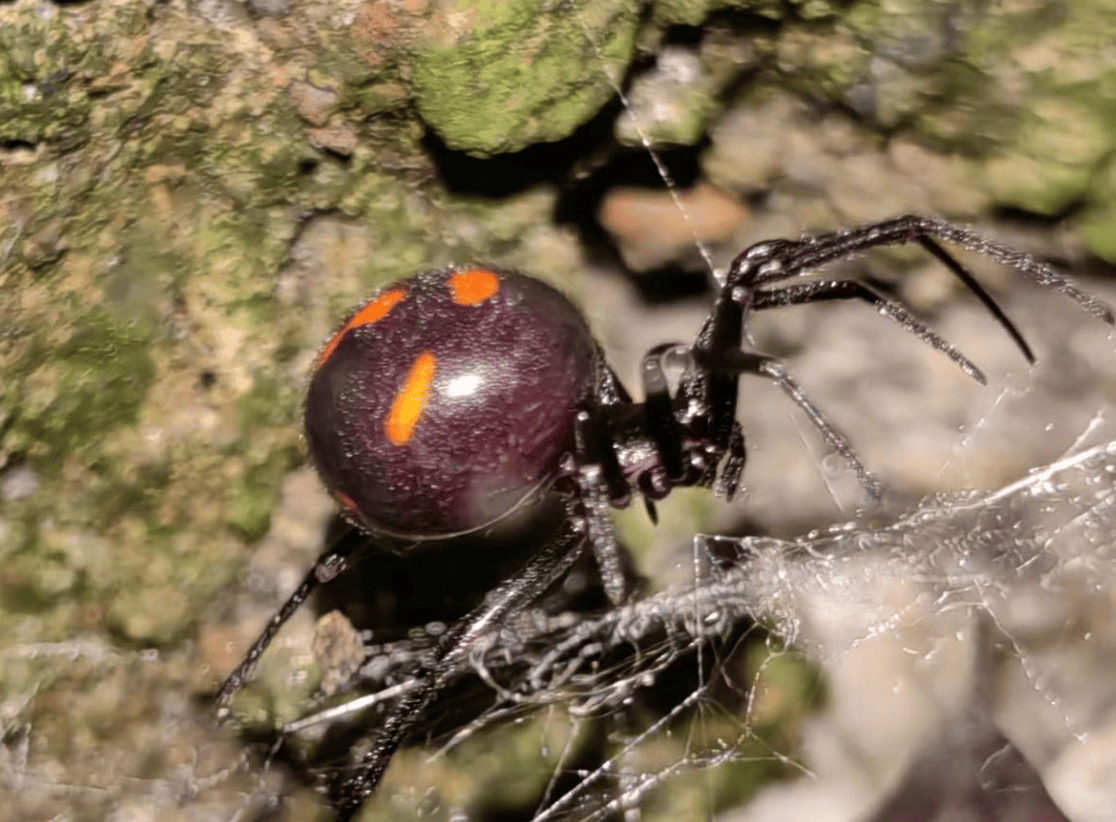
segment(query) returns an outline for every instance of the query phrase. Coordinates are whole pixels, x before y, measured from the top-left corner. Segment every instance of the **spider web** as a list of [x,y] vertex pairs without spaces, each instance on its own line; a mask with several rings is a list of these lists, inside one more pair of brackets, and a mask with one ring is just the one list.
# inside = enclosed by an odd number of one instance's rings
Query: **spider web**
[[[446,742],[440,752],[452,750],[495,721],[558,705],[572,727],[630,713],[633,702],[683,665],[703,670],[694,688],[636,728],[629,716],[625,734],[593,768],[567,770],[560,757],[536,820],[609,818],[658,802],[673,783],[734,764],[754,762],[793,777],[732,816],[738,819],[799,818],[864,819],[892,793],[876,819],[957,818],[955,814],[992,801],[996,812],[974,818],[1001,819],[1045,809],[1044,819],[1063,819],[1046,791],[1058,796],[1072,819],[1103,819],[1109,805],[1082,802],[1080,770],[1106,742],[1116,689],[1102,672],[1113,651],[1111,592],[1116,572],[1116,441],[1100,417],[1064,457],[996,491],[935,495],[890,522],[856,521],[797,538],[698,536],[694,542],[697,581],[594,616],[529,612],[475,646],[469,664],[496,696],[492,707]],[[765,703],[779,696],[772,668],[800,654],[820,668],[828,684],[827,708],[802,726],[803,757],[763,732]],[[941,757],[978,764],[975,789],[941,766]],[[365,674],[374,678],[411,661],[397,651],[393,659],[374,653]],[[767,656],[743,679],[739,657],[752,640],[762,643]],[[919,817],[892,816],[912,791],[922,794]],[[341,704],[342,715],[400,691]],[[928,793],[951,814],[935,817]],[[675,753],[667,763],[654,751],[665,744]]]

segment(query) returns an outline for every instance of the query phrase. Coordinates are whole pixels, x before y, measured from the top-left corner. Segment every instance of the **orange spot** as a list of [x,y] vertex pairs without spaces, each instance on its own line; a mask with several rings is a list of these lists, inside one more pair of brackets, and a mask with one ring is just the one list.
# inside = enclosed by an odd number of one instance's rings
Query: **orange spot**
[[393,445],[401,446],[408,442],[420,415],[426,405],[435,371],[435,357],[431,352],[425,351],[418,356],[413,363],[404,383],[394,400],[386,421],[385,430],[387,438]]
[[463,305],[475,305],[495,295],[499,289],[499,278],[495,273],[484,269],[473,269],[453,273],[448,281],[453,293],[453,298],[456,303]]
[[396,288],[381,293],[360,307],[356,313],[341,327],[329,341],[319,355],[315,367],[320,367],[333,353],[347,333],[355,328],[377,322],[388,314],[407,294],[403,288]]
[[357,513],[357,505],[352,499],[345,494],[339,491],[334,491],[333,496],[345,509],[351,513]]

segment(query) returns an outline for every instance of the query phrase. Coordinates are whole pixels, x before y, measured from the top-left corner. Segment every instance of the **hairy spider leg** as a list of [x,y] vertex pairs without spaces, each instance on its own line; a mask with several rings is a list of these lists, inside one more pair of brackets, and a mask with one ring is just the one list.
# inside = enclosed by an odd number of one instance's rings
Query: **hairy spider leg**
[[790,285],[777,288],[752,290],[746,300],[753,310],[760,310],[832,300],[861,300],[873,305],[880,314],[897,323],[906,331],[952,359],[969,376],[981,384],[988,383],[984,373],[967,357],[949,342],[915,318],[908,308],[900,301],[883,296],[859,280],[820,280],[798,285]]
[[[616,454],[613,425],[609,420],[613,413],[636,406],[632,398],[618,377],[605,360],[604,353],[598,345],[597,350],[598,371],[593,401],[580,410],[589,412],[590,418],[579,422],[575,418],[575,445],[580,442],[576,456],[600,465],[602,477],[612,504],[623,507],[630,501],[632,489],[620,465]],[[568,475],[572,473],[572,466],[565,466],[563,470]],[[578,425],[583,429],[578,433]]]
[[[652,440],[658,444],[667,480],[671,483],[681,483],[684,477],[683,458],[683,440],[681,428],[676,417],[662,360],[663,356],[678,344],[666,343],[653,348],[645,354],[641,364],[641,376],[644,392],[644,413],[645,423]],[[669,492],[669,486],[658,490],[662,494]]]
[[588,528],[584,514],[576,500],[570,500],[562,530],[548,545],[531,557],[521,570],[490,593],[479,607],[460,620],[441,637],[431,659],[416,688],[404,696],[388,714],[371,748],[359,761],[343,770],[329,786],[330,799],[340,822],[351,820],[380,782],[395,752],[420,719],[428,705],[458,676],[466,670],[471,649],[478,638],[495,629],[509,616],[523,609],[566,573],[583,552],[587,540]]
[[716,326],[740,323],[746,310],[758,310],[832,300],[860,300],[871,304],[877,311],[929,345],[951,358],[964,372],[983,384],[987,381],[982,371],[953,345],[919,321],[902,301],[885,297],[858,280],[830,279],[766,289],[761,286],[812,273],[822,265],[876,247],[917,242],[956,276],[979,299],[1032,364],[1036,358],[1019,330],[983,286],[934,239],[942,239],[1012,267],[1042,286],[1053,288],[1076,301],[1085,311],[1112,325],[1114,318],[1111,308],[1077,288],[1068,278],[1032,256],[998,244],[970,230],[939,219],[907,215],[860,227],[793,240],[781,239],[759,242],[740,253],[731,263],[719,301],[736,305],[741,319],[727,311],[715,311],[703,331],[694,353],[708,358],[708,368],[736,373],[751,373],[771,378],[804,410],[833,447],[852,464],[863,485],[876,498],[879,494],[879,482],[858,462],[846,438],[821,413],[778,361],[740,351],[738,347],[726,343],[733,336]]
[[843,231],[823,234],[796,240],[777,240],[758,243],[743,251],[730,264],[726,287],[737,286],[752,294],[761,285],[810,273],[822,265],[872,248],[916,242],[947,267],[984,305],[1015,342],[1029,362],[1034,362],[1034,355],[1017,328],[983,287],[936,240],[944,240],[1013,268],[1041,286],[1053,289],[1074,300],[1088,313],[1111,325],[1115,319],[1111,307],[1080,289],[1068,278],[1049,265],[1030,255],[997,243],[971,230],[937,218],[906,215]]
[[597,562],[602,582],[609,600],[615,605],[621,605],[625,599],[627,586],[610,513],[611,502],[603,465],[605,453],[615,462],[615,455],[606,438],[599,413],[582,410],[577,413],[574,425],[576,458],[573,479],[576,484],[575,500],[585,525],[588,542]]
[[715,493],[727,499],[735,495],[745,460],[743,431],[736,417],[739,384],[738,371],[710,369],[706,364],[723,351],[739,351],[743,343],[744,323],[744,308],[733,302],[727,289],[722,289],[716,299],[711,314],[702,325],[690,350],[695,367],[686,371],[680,381],[675,401],[676,414],[688,421],[688,426],[699,439],[711,443],[704,456],[704,464],[697,466],[701,473],[698,478],[686,481],[682,484],[713,487]]
[[920,237],[916,239],[923,248],[945,266],[980,300],[987,310],[1008,333],[1029,363],[1033,365],[1036,361],[1035,355],[1022,334],[985,288],[938,243],[929,237]]
[[[742,429],[736,417],[738,378],[740,374],[752,374],[772,380],[804,411],[831,447],[849,463],[861,484],[873,499],[882,498],[882,485],[857,458],[849,440],[817,407],[777,359],[742,351],[745,315],[757,290],[752,284],[756,278],[756,257],[766,262],[795,245],[791,241],[775,240],[753,246],[756,252],[745,251],[733,261],[728,279],[718,296],[712,312],[703,325],[691,350],[696,367],[693,374],[682,378],[677,399],[681,406],[692,405],[709,418],[709,434],[717,449],[713,462],[728,454],[714,491],[730,499],[735,492],[745,461],[745,445]],[[780,277],[793,276],[780,267]]]
[[347,568],[349,555],[365,541],[365,537],[355,529],[350,529],[320,555],[302,581],[281,607],[272,617],[236,667],[224,680],[215,697],[218,721],[225,722],[230,714],[229,704],[237,691],[252,678],[260,658],[282,627],[320,584],[330,581]]
[[706,363],[711,370],[740,374],[750,374],[772,380],[808,417],[832,449],[836,452],[850,465],[862,486],[872,499],[879,500],[883,495],[883,485],[860,461],[847,437],[832,423],[812,401],[798,383],[792,378],[778,358],[737,350],[719,352]]

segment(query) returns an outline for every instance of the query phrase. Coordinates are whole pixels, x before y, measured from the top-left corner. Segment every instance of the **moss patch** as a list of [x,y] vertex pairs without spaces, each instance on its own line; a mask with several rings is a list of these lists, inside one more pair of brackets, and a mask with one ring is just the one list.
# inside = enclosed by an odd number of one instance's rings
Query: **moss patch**
[[542,0],[492,0],[445,3],[424,34],[424,41],[417,49],[412,68],[415,102],[423,118],[451,148],[482,156],[520,150],[533,143],[563,139],[592,117],[613,94],[633,53],[638,17],[632,4],[623,0],[578,0],[574,2],[546,2]]

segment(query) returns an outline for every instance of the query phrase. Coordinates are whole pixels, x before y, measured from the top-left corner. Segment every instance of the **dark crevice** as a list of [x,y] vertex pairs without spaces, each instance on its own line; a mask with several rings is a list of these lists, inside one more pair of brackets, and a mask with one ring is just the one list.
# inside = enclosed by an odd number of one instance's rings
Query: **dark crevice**
[[991,212],[993,217],[998,221],[1033,230],[1048,231],[1067,221],[1081,214],[1088,205],[1084,200],[1077,200],[1069,203],[1054,214],[1042,214],[1016,207],[1005,205],[995,206]]
[[443,185],[454,195],[496,198],[509,197],[542,183],[562,185],[565,180],[578,175],[587,158],[598,156],[610,146],[612,125],[621,107],[618,100],[613,100],[594,117],[568,137],[556,142],[535,144],[521,151],[482,158],[451,149],[432,131],[424,139],[424,147],[433,161]]
[[14,138],[0,141],[0,151],[34,150],[38,144],[32,141],[18,138]]

